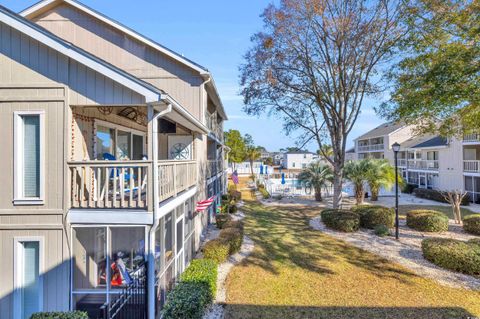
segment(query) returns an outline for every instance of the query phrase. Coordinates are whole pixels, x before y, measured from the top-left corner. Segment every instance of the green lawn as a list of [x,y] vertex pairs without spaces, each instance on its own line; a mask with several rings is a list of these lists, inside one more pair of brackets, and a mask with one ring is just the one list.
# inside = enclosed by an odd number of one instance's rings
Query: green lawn
[[[406,213],[411,210],[422,209],[427,209],[436,210],[445,213],[450,219],[454,219],[452,208],[450,206],[432,205],[429,206],[425,205],[399,205],[399,215],[404,216],[406,216]],[[461,207],[462,213],[462,217],[475,213],[465,207]]]
[[421,278],[404,268],[314,230],[308,226],[308,221],[319,213],[311,208],[278,208],[266,207],[255,202],[248,202],[242,209],[247,213],[245,231],[255,242],[254,252],[241,264],[233,268],[227,279],[226,319],[269,318],[281,319],[296,318],[363,318],[367,319],[384,318],[426,318],[430,319],[443,318],[463,318],[480,316],[480,292],[475,292],[442,286],[433,281]]

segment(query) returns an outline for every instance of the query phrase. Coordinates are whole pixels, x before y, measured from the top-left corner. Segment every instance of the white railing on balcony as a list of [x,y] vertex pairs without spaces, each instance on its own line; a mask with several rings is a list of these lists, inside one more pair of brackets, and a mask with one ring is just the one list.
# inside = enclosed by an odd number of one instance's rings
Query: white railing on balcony
[[412,169],[431,170],[438,170],[439,166],[438,160],[422,160],[418,159],[416,160],[408,160],[408,168]]
[[147,161],[84,161],[80,162],[68,162],[71,192],[70,197],[70,207],[75,208],[117,208],[142,209],[147,208],[148,202],[147,182],[151,173],[151,162]]
[[465,134],[463,138],[463,142],[479,142],[480,140],[480,134],[479,134],[473,133],[475,134]]
[[158,175],[159,193],[159,200],[162,201],[174,196],[183,191],[195,185],[197,181],[197,165],[196,161],[173,161],[159,161],[158,164],[159,171]]
[[480,160],[464,160],[463,163],[463,168],[465,172],[471,172],[480,173]]
[[384,144],[374,144],[372,145],[362,145],[358,146],[358,148],[359,152],[376,151],[383,151],[384,149]]
[[401,167],[407,167],[408,164],[406,159],[398,159],[398,166]]

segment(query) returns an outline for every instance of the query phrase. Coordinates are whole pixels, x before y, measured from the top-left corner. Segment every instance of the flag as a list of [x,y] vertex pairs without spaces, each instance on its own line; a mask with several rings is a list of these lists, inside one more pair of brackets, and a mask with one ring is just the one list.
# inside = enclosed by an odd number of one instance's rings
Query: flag
[[215,199],[215,196],[213,196],[205,200],[197,202],[196,209],[196,211],[203,211],[207,209],[212,203]]
[[234,184],[239,184],[239,182],[237,170],[236,170],[232,173],[231,177]]

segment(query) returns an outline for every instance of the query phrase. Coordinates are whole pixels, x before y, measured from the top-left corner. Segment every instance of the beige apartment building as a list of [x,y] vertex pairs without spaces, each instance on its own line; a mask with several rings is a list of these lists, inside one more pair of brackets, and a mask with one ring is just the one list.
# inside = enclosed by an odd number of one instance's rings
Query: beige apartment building
[[[2,158],[0,209],[0,318],[22,319],[37,311],[86,310],[95,318],[103,307],[120,307],[116,301],[130,285],[136,285],[136,299],[143,295],[149,318],[158,317],[167,293],[198,250],[203,230],[211,220],[226,184],[225,147],[223,143],[223,123],[227,118],[211,74],[201,66],[76,1],[68,0],[44,0],[18,14],[0,6],[0,121]],[[196,212],[196,203],[216,195],[215,201],[207,211]]]
[[355,139],[355,155],[350,157],[355,159],[370,158],[387,159],[394,165],[394,155],[391,145],[398,142],[401,146],[398,156],[398,164],[407,183],[415,185],[420,188],[444,190],[463,190],[469,193],[471,202],[480,203],[480,134],[466,134],[463,139],[453,138],[446,138],[436,135],[429,135],[413,136],[413,126],[391,123],[385,123]]

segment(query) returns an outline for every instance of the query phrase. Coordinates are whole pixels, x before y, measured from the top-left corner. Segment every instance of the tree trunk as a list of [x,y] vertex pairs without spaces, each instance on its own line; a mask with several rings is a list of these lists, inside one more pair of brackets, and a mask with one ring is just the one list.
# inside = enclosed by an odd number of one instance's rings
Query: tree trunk
[[365,194],[363,186],[360,186],[356,185],[355,188],[355,194],[356,204],[359,205],[363,204]]
[[333,176],[334,174],[333,189],[333,207],[334,209],[338,209],[341,207],[342,203],[342,194],[343,172],[343,168],[338,165],[334,165],[334,169]]
[[253,167],[253,160],[250,160],[251,176],[253,182],[255,182],[255,179]]
[[322,200],[321,188],[315,188],[315,199],[317,202],[321,202]]
[[371,201],[378,201],[378,197],[379,191],[378,189],[374,187],[370,187],[371,193]]

